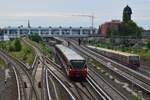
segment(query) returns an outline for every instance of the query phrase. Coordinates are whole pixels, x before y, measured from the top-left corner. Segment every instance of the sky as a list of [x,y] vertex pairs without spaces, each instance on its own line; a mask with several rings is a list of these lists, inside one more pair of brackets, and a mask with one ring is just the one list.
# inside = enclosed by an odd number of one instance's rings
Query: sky
[[[20,25],[27,26],[27,23],[29,19],[30,21],[31,26],[37,27],[39,26],[46,27],[50,26],[55,27],[63,26],[64,27],[70,27],[68,26],[78,27],[80,26],[87,27],[91,26],[91,17],[88,16],[94,15],[94,26],[97,27],[103,23],[107,21],[110,21],[115,19],[120,20],[122,20],[122,16],[123,8],[127,5],[129,5],[132,9],[133,10],[132,19],[133,20],[140,26],[146,29],[150,29],[150,0],[0,0],[0,27],[12,26],[16,26],[16,27]],[[86,16],[80,16],[82,15],[88,15]]]

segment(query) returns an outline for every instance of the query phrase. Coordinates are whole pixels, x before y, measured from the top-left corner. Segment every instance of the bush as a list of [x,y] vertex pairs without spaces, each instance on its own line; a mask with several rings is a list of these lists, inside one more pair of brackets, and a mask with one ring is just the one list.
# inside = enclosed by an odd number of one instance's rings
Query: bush
[[15,51],[13,52],[17,51],[21,51],[22,47],[21,43],[19,39],[16,39],[8,41],[0,42],[0,47],[2,50],[9,51]]
[[31,33],[31,35],[29,35],[29,39],[38,43],[41,41],[42,41],[42,39],[39,35],[35,33]]
[[147,47],[150,48],[150,39],[147,43]]
[[138,27],[138,26],[134,21],[130,20],[131,21],[123,22],[122,23],[119,29],[119,36],[132,36],[136,37],[141,38],[142,34],[142,28]]
[[9,51],[15,51],[13,46],[11,44],[8,48]]

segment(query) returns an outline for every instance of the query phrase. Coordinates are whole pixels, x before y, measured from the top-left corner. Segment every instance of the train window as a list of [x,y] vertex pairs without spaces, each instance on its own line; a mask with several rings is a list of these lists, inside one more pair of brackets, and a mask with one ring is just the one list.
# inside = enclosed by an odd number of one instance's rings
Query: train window
[[133,60],[136,61],[134,60],[139,61],[139,56],[129,56],[129,60]]
[[69,63],[66,65],[70,68],[72,68],[71,64]]
[[74,68],[78,68],[79,69],[84,67],[85,65],[85,61],[83,60],[71,60],[70,62],[72,67]]

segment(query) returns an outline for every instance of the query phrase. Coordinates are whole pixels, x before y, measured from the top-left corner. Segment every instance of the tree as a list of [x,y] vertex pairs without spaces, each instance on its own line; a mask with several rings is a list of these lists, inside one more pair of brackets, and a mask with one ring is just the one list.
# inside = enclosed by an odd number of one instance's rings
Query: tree
[[16,51],[20,51],[22,47],[20,40],[17,38],[14,40],[14,50]]
[[147,46],[150,50],[150,39],[147,43]]
[[119,33],[118,28],[113,27],[109,27],[111,28],[108,28],[107,35],[108,33],[108,37],[112,37],[118,35],[119,35]]
[[124,22],[122,22],[121,27],[120,25],[119,32],[120,36],[130,36],[140,38],[142,35],[142,29],[138,27],[136,23],[131,20],[130,21]]

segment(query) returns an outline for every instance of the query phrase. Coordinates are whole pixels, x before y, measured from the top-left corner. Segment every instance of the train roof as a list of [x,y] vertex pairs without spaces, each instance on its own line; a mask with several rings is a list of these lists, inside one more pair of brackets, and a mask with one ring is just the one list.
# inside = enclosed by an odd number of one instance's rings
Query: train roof
[[56,45],[56,46],[60,51],[61,49],[61,51],[66,57],[69,61],[72,60],[86,60],[84,58],[71,49],[63,45]]
[[138,56],[140,55],[128,53],[119,51],[117,51],[109,49],[99,47],[91,46],[88,45],[89,48],[92,48],[105,51],[108,52],[117,54],[125,56]]

